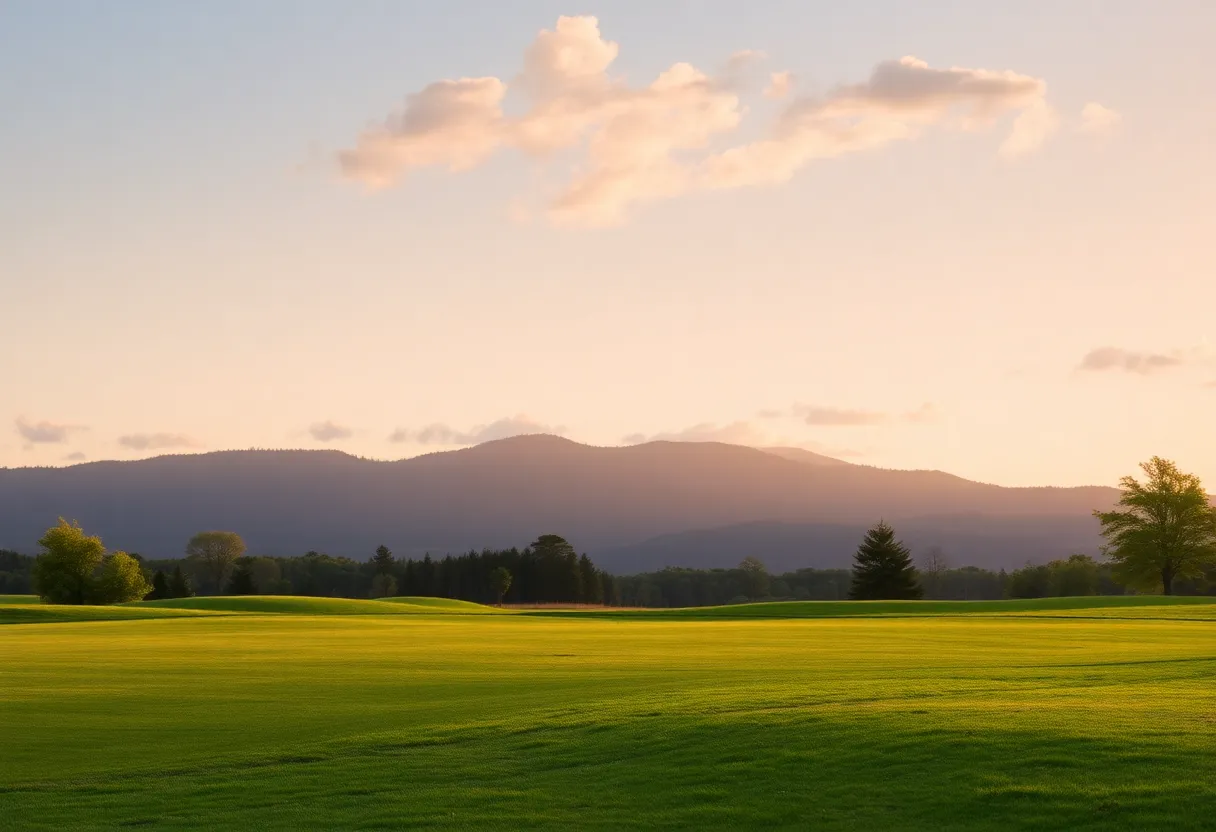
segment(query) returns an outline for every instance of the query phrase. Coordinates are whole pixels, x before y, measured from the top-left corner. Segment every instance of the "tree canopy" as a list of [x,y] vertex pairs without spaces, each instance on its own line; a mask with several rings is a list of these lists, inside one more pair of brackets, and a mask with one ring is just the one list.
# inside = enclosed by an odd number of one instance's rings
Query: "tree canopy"
[[87,604],[93,597],[93,574],[102,563],[105,555],[105,547],[99,537],[87,535],[77,523],[60,518],[58,524],[50,528],[38,542],[42,550],[33,567],[33,583],[35,591],[47,602],[58,604]]
[[1114,562],[1114,577],[1130,587],[1152,591],[1159,589],[1167,595],[1172,594],[1175,579],[1199,577],[1205,566],[1216,564],[1216,514],[1198,476],[1182,473],[1173,462],[1155,456],[1140,466],[1146,477],[1144,483],[1131,476],[1122,477],[1120,484],[1123,492],[1115,510],[1094,512],[1101,525],[1101,532],[1108,543],[1103,552]]
[[856,600],[917,599],[922,597],[923,593],[908,549],[896,540],[893,529],[883,521],[868,531],[855,556],[849,598]]
[[205,531],[194,535],[187,544],[185,551],[186,556],[202,563],[217,592],[223,590],[226,578],[232,566],[244,555],[246,548],[245,543],[237,533],[228,531]]

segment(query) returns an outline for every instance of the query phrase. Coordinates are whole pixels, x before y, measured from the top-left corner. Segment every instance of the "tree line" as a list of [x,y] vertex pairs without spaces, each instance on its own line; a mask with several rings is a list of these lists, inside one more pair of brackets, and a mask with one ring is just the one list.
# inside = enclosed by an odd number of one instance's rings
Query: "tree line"
[[855,554],[852,570],[804,569],[773,576],[756,557],[746,557],[735,569],[668,569],[631,576],[611,576],[559,535],[543,535],[524,549],[486,550],[439,558],[399,559],[381,545],[367,562],[311,551],[300,557],[249,557],[240,535],[229,531],[204,531],[189,539],[182,559],[146,561],[136,553],[107,553],[99,538],[87,535],[77,524],[62,520],[38,541],[43,552],[36,559],[0,550],[0,594],[24,594],[32,590],[53,603],[105,603],[206,594],[265,594],[351,597],[426,596],[509,604],[574,603],[653,607],[710,605],[758,600],[987,599],[1154,592],[1216,595],[1216,512],[1197,477],[1180,472],[1174,464],[1156,457],[1142,465],[1145,481],[1124,477],[1120,501],[1115,510],[1094,512],[1106,541],[1104,562],[1083,554],[1007,572],[951,566],[942,550],[930,547],[917,565],[890,525],[882,521],[868,531]]

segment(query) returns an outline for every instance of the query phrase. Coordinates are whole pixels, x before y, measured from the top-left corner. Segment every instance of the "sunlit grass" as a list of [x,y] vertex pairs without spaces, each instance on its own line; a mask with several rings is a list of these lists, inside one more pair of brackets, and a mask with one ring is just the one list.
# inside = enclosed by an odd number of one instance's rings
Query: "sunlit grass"
[[[711,617],[661,620],[633,615],[334,615],[254,614],[0,627],[0,816],[6,829],[110,828],[136,824],[162,828],[437,828],[1202,829],[1216,813],[1216,621],[1076,617],[1084,607],[1020,610],[1007,606],[973,615],[773,618]],[[1091,613],[1207,613],[1211,606],[1141,600],[1136,607],[1092,599]],[[168,611],[141,604],[121,609]]]

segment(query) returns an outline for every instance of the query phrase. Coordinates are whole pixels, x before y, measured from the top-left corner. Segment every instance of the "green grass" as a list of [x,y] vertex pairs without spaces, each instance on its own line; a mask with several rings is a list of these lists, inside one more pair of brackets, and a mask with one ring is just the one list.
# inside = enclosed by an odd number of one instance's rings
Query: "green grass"
[[474,603],[444,599],[394,598],[378,600],[292,596],[226,596],[222,597],[198,597],[136,602],[127,606],[146,608],[221,611],[250,614],[337,615],[388,615],[440,613],[492,613],[498,610]]
[[[1136,604],[1011,603],[971,614],[925,605],[847,616],[826,606],[781,605],[793,617],[748,617],[748,612],[678,613],[455,615],[406,600],[419,613],[407,615],[318,615],[316,606],[180,618],[0,627],[0,824],[6,829],[417,828],[580,829],[1207,829],[1216,809],[1216,621],[1131,616],[1133,611],[1199,614],[1216,606],[1139,598]],[[167,611],[144,603],[119,609]]]
[[34,595],[0,595],[0,606],[13,604],[22,605],[37,604],[41,602],[38,596]]

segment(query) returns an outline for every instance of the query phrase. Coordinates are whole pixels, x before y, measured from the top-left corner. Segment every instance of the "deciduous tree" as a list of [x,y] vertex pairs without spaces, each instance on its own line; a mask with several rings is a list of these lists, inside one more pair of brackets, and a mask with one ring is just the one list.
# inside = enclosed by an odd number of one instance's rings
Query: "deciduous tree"
[[104,559],[95,583],[95,599],[97,603],[106,604],[123,603],[142,599],[151,591],[152,587],[145,577],[138,561],[127,553],[119,551],[111,554]]
[[60,518],[58,524],[50,528],[38,542],[43,551],[33,565],[33,588],[46,602],[58,604],[88,604],[93,592],[94,573],[103,561],[105,550],[100,537],[87,535],[78,524]]
[[504,596],[510,588],[512,581],[512,576],[509,570],[504,567],[497,567],[491,571],[489,576],[492,590],[497,604],[501,606]]
[[1198,477],[1181,472],[1173,462],[1156,457],[1140,465],[1146,477],[1144,483],[1129,475],[1121,479],[1122,494],[1115,511],[1094,511],[1108,545],[1102,550],[1114,562],[1114,577],[1129,587],[1148,590],[1160,589],[1167,595],[1172,594],[1174,579],[1200,576],[1205,566],[1216,563],[1216,514]]
[[185,552],[187,557],[199,561],[214,584],[216,593],[222,592],[225,586],[225,580],[232,566],[245,552],[245,544],[238,534],[228,531],[206,531],[194,535],[187,545]]

